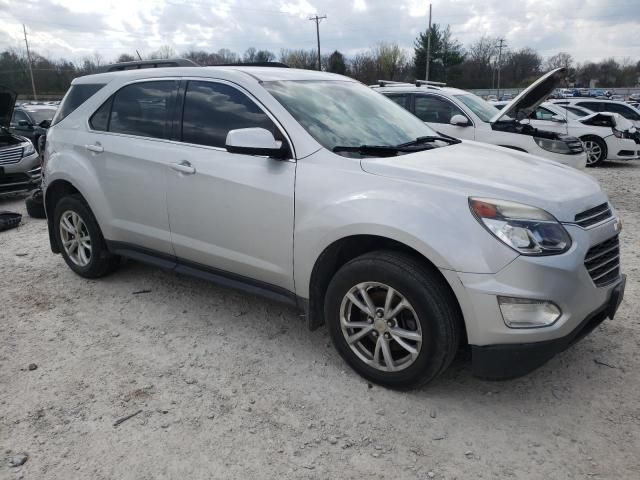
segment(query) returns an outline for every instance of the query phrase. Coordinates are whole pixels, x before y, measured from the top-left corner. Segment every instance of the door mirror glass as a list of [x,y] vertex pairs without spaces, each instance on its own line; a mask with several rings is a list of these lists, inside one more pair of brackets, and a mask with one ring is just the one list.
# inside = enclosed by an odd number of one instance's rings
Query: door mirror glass
[[262,128],[243,128],[229,131],[226,138],[225,147],[231,153],[237,153],[251,155],[267,156],[280,159],[286,158],[286,150],[281,141],[277,141],[269,130]]
[[44,120],[39,123],[39,127],[46,129],[50,128],[51,124],[51,120]]
[[456,114],[451,117],[450,122],[451,125],[460,126],[468,126],[469,122],[468,118],[460,114]]
[[551,118],[552,123],[553,122],[560,123],[566,123],[566,121],[562,116],[558,115],[553,115]]

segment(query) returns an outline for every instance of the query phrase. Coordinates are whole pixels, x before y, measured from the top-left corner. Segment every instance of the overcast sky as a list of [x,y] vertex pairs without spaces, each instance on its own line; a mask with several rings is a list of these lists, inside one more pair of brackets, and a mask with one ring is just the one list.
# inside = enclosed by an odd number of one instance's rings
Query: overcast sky
[[[417,34],[426,28],[428,1],[408,0],[52,0],[0,0],[0,50],[7,47],[24,48],[22,23],[26,24],[32,49],[42,54],[76,60],[97,52],[107,60],[138,49],[144,56],[164,45],[171,45],[178,53],[193,48],[214,51],[224,47],[240,53],[250,47],[270,50],[277,54],[281,48],[315,48],[315,24],[307,18],[316,12],[327,17],[321,24],[322,53],[338,50],[350,55],[372,47],[380,42],[395,43],[410,50]],[[454,34],[463,44],[469,44],[484,34],[504,37],[512,50],[530,45],[546,58],[560,51],[569,51],[578,61],[597,60],[607,57],[640,59],[640,6],[637,0],[433,0],[433,22],[450,25]]]

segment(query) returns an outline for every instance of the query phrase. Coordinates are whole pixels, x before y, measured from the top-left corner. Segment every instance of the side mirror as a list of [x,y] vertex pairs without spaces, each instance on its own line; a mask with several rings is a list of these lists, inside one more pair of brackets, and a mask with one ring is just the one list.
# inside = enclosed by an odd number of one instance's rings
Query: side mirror
[[566,121],[562,116],[558,115],[553,115],[551,118],[552,123],[553,122],[560,123],[566,123]]
[[244,128],[229,131],[226,138],[225,146],[228,152],[250,155],[267,156],[279,159],[285,159],[287,156],[287,150],[281,141],[277,141],[269,130],[262,128]]
[[47,120],[44,120],[39,123],[39,127],[46,129],[50,128],[51,124],[51,120],[45,119]]
[[469,125],[469,120],[464,116],[460,114],[456,114],[451,117],[450,122],[451,125],[460,126],[465,127]]

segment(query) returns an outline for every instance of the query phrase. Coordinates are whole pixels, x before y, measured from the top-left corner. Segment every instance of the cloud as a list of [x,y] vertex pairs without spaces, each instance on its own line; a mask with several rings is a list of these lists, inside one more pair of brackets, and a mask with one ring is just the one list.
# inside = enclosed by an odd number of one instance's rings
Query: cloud
[[[194,48],[212,51],[227,48],[240,54],[249,47],[270,50],[277,54],[283,48],[316,48],[315,24],[307,19],[310,14],[327,14],[320,26],[322,49],[326,53],[336,49],[349,54],[371,48],[382,42],[395,43],[409,50],[419,32],[426,29],[428,3],[422,0],[354,0],[350,2],[343,0],[227,0],[112,0],[106,9],[105,3],[94,0],[24,0],[18,3],[0,0],[0,49],[19,46],[22,41],[21,23],[26,23],[32,48],[42,54],[77,59],[97,51],[107,60],[136,50],[148,54],[163,45],[169,45],[179,52]],[[640,24],[640,11],[635,0],[612,0],[606,3],[596,0],[522,0],[518,2],[499,0],[433,0],[433,22],[450,26],[454,36],[467,45],[484,35],[504,37],[511,50],[530,46],[546,57],[563,50],[569,52],[579,61],[596,60],[608,57],[640,59],[640,37],[636,33]]]

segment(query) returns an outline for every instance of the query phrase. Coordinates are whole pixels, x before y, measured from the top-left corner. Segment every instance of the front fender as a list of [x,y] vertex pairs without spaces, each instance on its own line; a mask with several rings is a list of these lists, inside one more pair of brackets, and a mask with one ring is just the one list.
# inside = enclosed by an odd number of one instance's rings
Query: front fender
[[[359,168],[349,168],[348,159],[344,159],[346,164],[337,172],[326,166],[322,168],[311,161],[298,161],[296,188],[296,208],[294,254],[294,270],[296,295],[308,299],[311,275],[316,261],[327,247],[340,239],[355,235],[373,235],[390,239],[411,247],[440,269],[479,273],[493,273],[501,269],[516,258],[518,254],[492,237],[471,215],[466,194],[417,183],[369,174]],[[331,178],[321,178],[326,171],[331,171]]]

